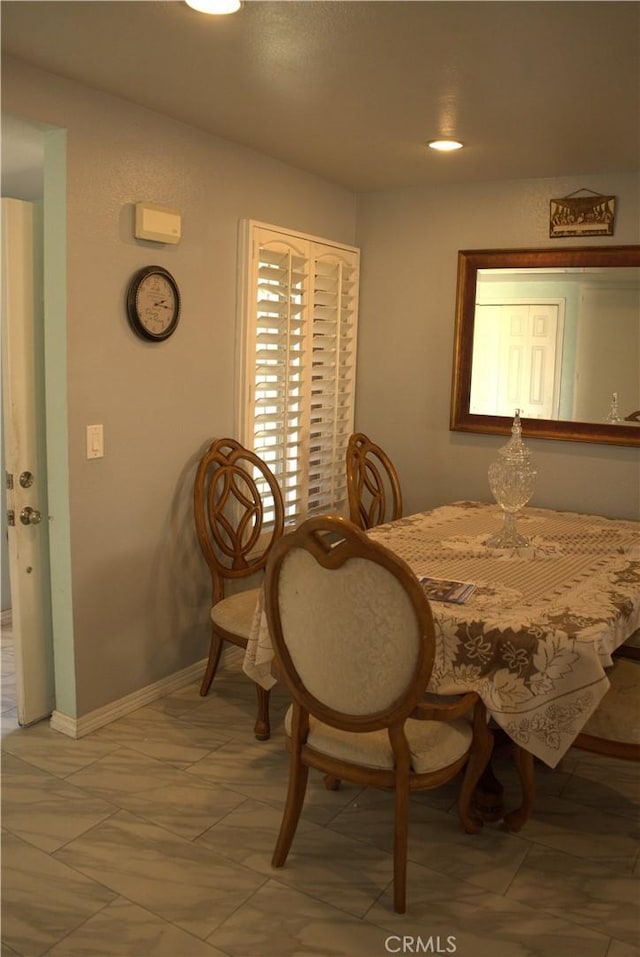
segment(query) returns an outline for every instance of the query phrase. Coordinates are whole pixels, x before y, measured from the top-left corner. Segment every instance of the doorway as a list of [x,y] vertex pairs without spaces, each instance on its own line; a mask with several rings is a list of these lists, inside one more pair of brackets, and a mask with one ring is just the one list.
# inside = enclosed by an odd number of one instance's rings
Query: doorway
[[[72,615],[67,452],[66,283],[60,280],[66,273],[66,131],[37,125],[2,113],[2,196],[35,203],[39,209],[36,232],[44,252],[41,258],[43,289],[39,348],[38,387],[33,397],[36,417],[44,429],[46,422],[46,462],[40,468],[48,506],[44,511],[27,502],[20,502],[20,512],[24,506],[41,512],[41,519],[49,524],[45,568],[45,594],[54,596],[45,609],[47,637],[40,647],[30,638],[24,643],[17,631],[16,582],[5,582],[3,588],[3,607],[4,624],[11,622],[15,644],[15,685],[23,685],[23,701],[35,702],[44,686],[49,701],[44,711],[50,714],[55,702],[54,716],[62,707],[64,714],[75,716],[75,687]],[[34,470],[20,466],[13,482],[30,482],[21,472]],[[9,565],[5,550],[7,537],[2,527],[3,569]],[[22,723],[31,723],[38,708],[25,713]],[[26,532],[38,527],[32,510]],[[6,453],[6,437],[3,430],[3,449]],[[3,514],[7,506],[3,499]]]

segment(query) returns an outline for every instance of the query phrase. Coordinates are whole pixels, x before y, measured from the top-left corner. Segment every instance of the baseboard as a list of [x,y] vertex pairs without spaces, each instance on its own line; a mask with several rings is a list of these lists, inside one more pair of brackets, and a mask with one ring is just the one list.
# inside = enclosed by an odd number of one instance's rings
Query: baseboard
[[201,678],[206,667],[207,659],[203,659],[186,668],[77,719],[56,710],[52,713],[50,720],[50,728],[73,738],[79,738],[124,716]]

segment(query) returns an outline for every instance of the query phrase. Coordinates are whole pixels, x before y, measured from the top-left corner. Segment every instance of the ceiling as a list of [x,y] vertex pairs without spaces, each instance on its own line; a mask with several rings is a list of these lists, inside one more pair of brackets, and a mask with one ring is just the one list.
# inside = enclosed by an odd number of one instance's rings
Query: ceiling
[[[87,0],[32,2],[1,0],[2,51],[44,69],[126,99],[311,172],[356,192],[422,185],[632,171],[640,168],[640,2],[608,0],[532,2],[438,2],[367,0],[250,0],[232,17],[206,17],[177,0]],[[454,154],[436,154],[426,148],[427,140],[444,136],[461,139],[466,148]]]

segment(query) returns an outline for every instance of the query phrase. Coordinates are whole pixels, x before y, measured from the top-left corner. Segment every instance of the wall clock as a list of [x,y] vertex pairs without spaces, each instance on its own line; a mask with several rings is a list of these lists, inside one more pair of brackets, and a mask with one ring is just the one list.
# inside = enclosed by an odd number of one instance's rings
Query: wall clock
[[169,271],[157,265],[151,265],[138,270],[131,279],[127,292],[127,312],[130,323],[134,331],[145,340],[157,342],[166,340],[176,329],[180,314],[180,295],[177,283]]

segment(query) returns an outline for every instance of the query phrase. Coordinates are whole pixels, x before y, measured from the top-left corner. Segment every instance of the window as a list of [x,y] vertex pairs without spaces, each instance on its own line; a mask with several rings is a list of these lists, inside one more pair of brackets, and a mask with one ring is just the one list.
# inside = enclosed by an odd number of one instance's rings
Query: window
[[249,221],[245,231],[245,290],[243,301],[242,441],[266,461],[278,479],[284,497],[286,521],[292,524],[309,515],[330,512],[347,514],[345,460],[347,441],[353,429],[355,385],[359,260],[359,250]]

